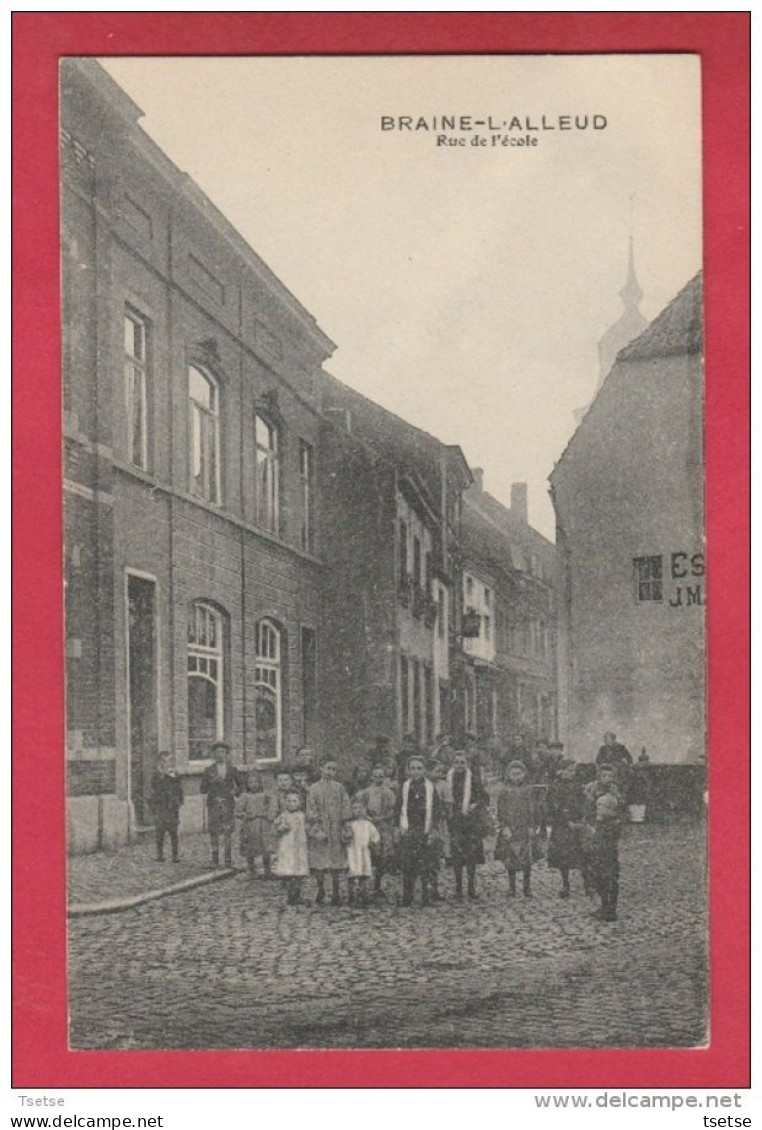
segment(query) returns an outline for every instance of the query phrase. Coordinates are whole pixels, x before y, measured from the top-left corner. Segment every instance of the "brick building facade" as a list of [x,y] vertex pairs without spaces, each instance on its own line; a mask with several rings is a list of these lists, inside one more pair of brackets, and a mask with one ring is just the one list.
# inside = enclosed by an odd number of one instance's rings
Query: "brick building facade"
[[[469,695],[475,660],[464,640],[464,492],[471,494],[472,475],[459,447],[445,444],[354,392],[322,368],[335,347],[311,316],[194,184],[139,128],[140,110],[94,60],[70,60],[62,68],[61,135],[68,846],[72,853],[129,841],[152,821],[149,781],[159,749],[171,749],[185,784],[184,830],[203,829],[206,809],[198,786],[215,739],[230,742],[236,762],[271,773],[305,743],[338,756],[345,769],[381,735],[398,746],[409,733],[426,749],[444,732],[458,737],[475,725]],[[481,569],[477,515],[500,553],[509,551],[500,524],[507,521],[511,553],[536,536],[488,496],[469,507],[471,561]],[[521,601],[533,569],[511,564],[501,599]],[[545,667],[540,663],[517,707],[519,715],[544,692]]]
[[305,740],[316,741],[316,647],[320,586],[319,533],[312,506],[320,426],[318,369],[334,347],[315,322],[193,184],[171,164],[138,126],[139,110],[94,62],[65,63],[62,78],[62,211],[63,239],[67,737],[70,849],[76,851],[123,840],[145,820],[146,783],[158,749],[173,748],[186,782],[185,827],[201,826],[204,811],[196,787],[212,740],[226,737],[241,761],[272,765]]

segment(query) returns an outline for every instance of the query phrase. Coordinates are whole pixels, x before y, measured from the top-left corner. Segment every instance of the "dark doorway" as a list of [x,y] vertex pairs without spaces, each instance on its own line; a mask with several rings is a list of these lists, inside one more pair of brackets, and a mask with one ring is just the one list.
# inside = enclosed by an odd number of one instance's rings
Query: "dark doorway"
[[128,637],[130,774],[130,795],[137,823],[142,826],[150,821],[151,815],[147,800],[151,773],[155,765],[158,751],[157,685],[156,640],[156,583],[150,579],[127,575]]

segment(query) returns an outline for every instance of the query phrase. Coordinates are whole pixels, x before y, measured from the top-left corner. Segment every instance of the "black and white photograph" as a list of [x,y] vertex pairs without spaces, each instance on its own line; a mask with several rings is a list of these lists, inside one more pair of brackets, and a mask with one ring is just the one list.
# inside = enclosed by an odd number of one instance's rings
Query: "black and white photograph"
[[60,65],[60,142],[69,1044],[72,1049],[527,1049],[702,1048],[710,1041],[708,982],[701,64],[697,54],[65,58]]

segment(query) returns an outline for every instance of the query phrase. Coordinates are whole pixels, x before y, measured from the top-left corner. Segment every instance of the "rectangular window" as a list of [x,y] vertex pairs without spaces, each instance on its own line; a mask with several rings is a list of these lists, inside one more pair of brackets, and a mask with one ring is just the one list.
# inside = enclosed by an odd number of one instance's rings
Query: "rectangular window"
[[306,551],[311,551],[314,546],[313,521],[314,489],[314,455],[312,447],[303,440],[299,440],[299,465],[301,504],[301,517],[300,540],[301,548]]
[[278,430],[263,415],[257,414],[255,418],[256,472],[256,508],[257,524],[262,528],[273,533],[279,533],[280,472],[279,439]]
[[403,735],[407,733],[409,728],[409,685],[408,662],[405,656],[400,656],[400,700],[401,720]]
[[413,577],[414,585],[420,588],[422,580],[421,569],[421,542],[419,537],[414,536],[413,541]]
[[441,584],[439,588],[438,613],[437,620],[438,633],[440,640],[445,640],[447,632],[447,591]]
[[316,633],[314,629],[303,627],[301,633],[302,698],[303,713],[302,739],[304,744],[310,744],[315,741],[316,735],[315,731],[317,715],[317,664]]
[[219,395],[217,385],[211,375],[192,364],[189,368],[190,451],[191,463],[191,485],[193,493],[211,503],[218,504],[220,499],[219,436]]
[[147,448],[148,444],[147,423],[147,323],[138,315],[128,308],[124,318],[124,362],[127,456],[128,462],[147,471]]
[[420,662],[416,660],[412,660],[413,692],[412,700],[413,706],[413,730],[420,743],[422,737],[422,709],[421,666]]
[[435,736],[434,731],[434,691],[433,670],[428,666],[424,666],[423,670],[424,686],[425,733],[423,737],[424,742],[431,742]]
[[491,636],[492,628],[491,621],[490,617],[485,615],[482,618],[484,629],[484,637],[487,642],[491,641]]
[[449,730],[449,693],[447,684],[440,682],[439,687],[439,721],[440,733],[447,733]]
[[633,559],[634,585],[637,602],[661,602],[663,598],[662,585],[662,555],[639,557]]
[[408,531],[406,522],[400,519],[398,528],[399,546],[399,576],[400,586],[406,582],[408,574]]

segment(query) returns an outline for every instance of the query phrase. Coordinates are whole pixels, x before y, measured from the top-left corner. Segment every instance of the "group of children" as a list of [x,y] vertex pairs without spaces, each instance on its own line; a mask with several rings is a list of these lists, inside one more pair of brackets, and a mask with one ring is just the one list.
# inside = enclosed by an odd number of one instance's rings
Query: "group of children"
[[[440,900],[438,879],[443,861],[453,866],[456,900],[477,899],[477,867],[485,862],[484,841],[497,832],[493,856],[505,864],[509,899],[517,896],[517,877],[521,873],[523,897],[532,898],[531,875],[548,824],[547,864],[561,873],[560,898],[571,897],[570,873],[580,871],[586,893],[600,895],[599,918],[616,920],[619,876],[618,847],[626,807],[611,765],[598,764],[595,781],[582,785],[574,761],[560,758],[554,778],[541,790],[531,783],[524,763],[515,759],[508,764],[495,794],[495,818],[479,767],[463,752],[453,752],[450,769],[436,763],[427,770],[425,759],[414,754],[405,763],[403,776],[394,765],[375,764],[368,783],[351,795],[338,779],[338,762],[326,757],[318,771],[308,763],[277,772],[275,792],[266,792],[256,771],[244,777],[233,767],[227,746],[214,749],[215,761],[203,775],[201,788],[207,797],[207,821],[214,865],[218,864],[221,838],[227,866],[232,863],[232,837],[236,821],[240,828],[239,844],[251,877],[283,879],[288,906],[302,903],[305,878],[312,875],[316,882],[315,903],[322,906],[330,898],[331,905],[341,905],[341,877],[348,876],[348,904],[361,907],[385,896],[383,881],[392,871],[402,873],[402,906],[412,906],[418,885],[423,907]],[[179,796],[172,771],[162,757],[155,779],[154,797]],[[177,803],[173,828],[157,818],[157,853],[162,857],[164,835],[169,831],[174,858],[177,852]]]

